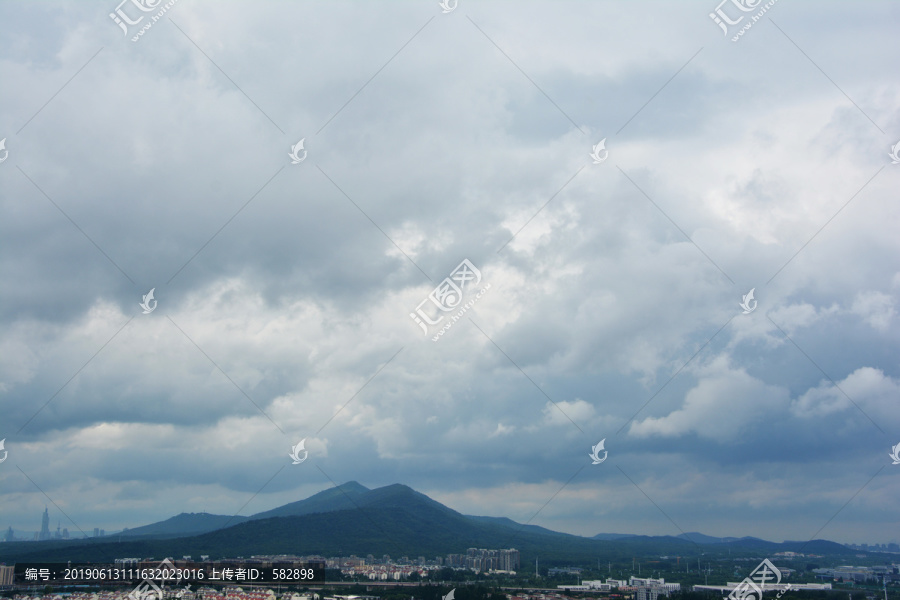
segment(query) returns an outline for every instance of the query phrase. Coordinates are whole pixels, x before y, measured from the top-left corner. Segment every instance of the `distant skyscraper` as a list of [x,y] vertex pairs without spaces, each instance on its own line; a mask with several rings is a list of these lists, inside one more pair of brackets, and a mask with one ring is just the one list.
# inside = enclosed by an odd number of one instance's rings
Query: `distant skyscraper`
[[513,548],[509,549],[501,549],[499,552],[499,561],[498,568],[501,570],[516,571],[520,568],[520,556],[518,550]]
[[47,540],[51,539],[51,534],[49,528],[49,515],[48,510],[45,506],[45,511],[42,517],[42,525],[41,529],[38,540]]
[[13,530],[10,525],[5,535],[5,541],[10,542],[14,541],[14,534]]

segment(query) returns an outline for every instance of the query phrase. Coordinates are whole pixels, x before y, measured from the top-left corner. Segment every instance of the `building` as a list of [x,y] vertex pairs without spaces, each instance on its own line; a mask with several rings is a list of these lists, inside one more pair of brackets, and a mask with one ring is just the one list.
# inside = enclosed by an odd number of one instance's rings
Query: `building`
[[[579,585],[558,585],[557,588],[562,590],[579,591],[590,591],[592,590],[609,592],[617,588],[624,588],[629,583],[624,580],[607,579],[606,582],[599,580],[588,580],[584,581]],[[680,589],[680,584],[666,584],[670,586],[679,586],[674,589]]]
[[[514,572],[518,570],[520,565],[519,561],[520,557],[518,550],[513,548],[496,550],[494,549],[487,549],[469,548],[464,558],[464,562],[463,566],[476,572],[505,571],[510,572]],[[448,555],[448,560],[455,556],[457,555]]]
[[663,578],[656,579],[652,578],[640,578],[631,576],[629,580],[629,585],[637,587],[650,587],[657,586],[662,587],[671,592],[680,591],[680,583],[669,583],[667,584]]
[[520,555],[518,550],[513,548],[508,549],[501,549],[499,552],[499,557],[497,570],[512,571],[518,571],[520,566]]
[[582,584],[576,585],[557,585],[558,590],[573,591],[592,591],[590,590],[604,591],[608,592],[612,589],[610,585],[599,580],[592,580],[588,581],[583,581]]
[[14,573],[14,566],[0,565],[0,586],[9,586],[13,585]]
[[51,536],[49,528],[49,515],[48,510],[45,506],[45,511],[42,517],[42,523],[41,530],[39,534],[38,539],[42,541],[51,539]]
[[678,585],[680,589],[680,584],[667,584],[663,585],[654,584],[654,585],[636,587],[635,600],[657,600],[661,596],[668,596],[672,590],[671,586]]
[[[786,583],[773,584],[768,582],[765,586],[765,591],[800,590],[832,590],[831,584],[799,583],[790,584]],[[719,592],[724,596],[730,594],[733,590],[741,584],[738,582],[728,582],[725,586],[703,585],[696,585],[692,586],[692,591],[709,592]]]
[[[657,587],[666,590],[665,595],[667,595],[672,592],[680,592],[681,590],[680,583],[665,583],[665,579],[641,578],[631,576],[629,580],[629,586],[651,588]],[[652,600],[656,600],[655,596]]]

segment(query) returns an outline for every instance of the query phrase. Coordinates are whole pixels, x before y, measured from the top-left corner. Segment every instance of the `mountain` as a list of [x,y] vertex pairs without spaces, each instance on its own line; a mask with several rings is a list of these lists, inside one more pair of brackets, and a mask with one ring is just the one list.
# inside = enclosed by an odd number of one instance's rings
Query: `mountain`
[[505,517],[495,517],[477,516],[465,515],[470,519],[474,521],[489,524],[494,524],[518,530],[519,529],[536,534],[551,536],[567,535],[535,525],[523,525]]
[[710,536],[697,532],[689,532],[687,533],[683,533],[677,536],[677,537],[702,544],[714,544],[732,542],[742,539],[754,540],[759,538],[746,538],[724,537],[718,537]]
[[[629,558],[634,550],[614,548],[605,542],[518,524],[511,520],[467,517],[404,485],[396,484],[366,491],[355,489],[354,508],[299,515],[249,519],[226,528],[191,536],[168,539],[157,539],[131,536],[120,542],[102,538],[91,541],[65,544],[34,543],[0,544],[0,560],[11,558],[20,561],[108,561],[121,556],[157,557],[208,554],[212,559],[260,554],[319,554],[329,556],[354,553],[358,555],[377,554],[434,556],[465,552],[467,548],[518,548],[524,565],[540,552],[541,560],[552,555],[563,561],[579,560],[584,557],[598,557],[610,560]],[[325,501],[321,496],[307,507]]]
[[841,544],[826,540],[794,541],[787,541],[780,543],[776,543],[751,537],[743,537],[731,542],[723,543],[721,547],[737,549],[741,551],[755,550],[768,553],[783,552],[787,551],[826,555],[847,554],[853,552],[848,547]]
[[838,543],[827,540],[813,540],[808,542],[792,541],[785,541],[782,545],[786,551],[803,552],[814,554],[831,555],[855,552],[846,546]]
[[183,513],[163,521],[119,532],[118,536],[181,537],[204,533],[246,521],[248,517],[220,515],[205,513]]
[[254,520],[286,516],[297,516],[316,513],[350,509],[355,508],[361,497],[371,490],[355,481],[352,481],[320,492],[306,499],[287,504],[277,508],[252,515],[249,519]]
[[630,562],[633,557],[668,555],[686,557],[703,553],[759,556],[781,551],[800,551],[834,555],[851,553],[845,546],[826,541],[773,543],[751,537],[711,543],[683,538],[702,534],[684,534],[678,537],[617,534],[597,534],[615,539],[599,539],[561,533],[503,518],[466,516],[404,485],[396,484],[372,490],[353,482],[282,507],[229,523],[227,527],[192,535],[161,539],[177,526],[222,527],[222,515],[186,514],[146,527],[144,535],[62,541],[0,543],[0,560],[26,562],[107,561],[124,556],[152,557],[209,555],[213,559],[264,554],[343,555],[439,556],[465,553],[467,548],[518,548],[524,572],[538,555],[542,565],[593,564],[597,562]]
[[207,514],[209,513],[182,513],[167,520],[131,529],[121,532],[120,536],[183,537],[207,533],[230,525],[234,525],[248,521],[275,517],[300,515],[354,508],[357,499],[371,490],[354,481],[320,492],[306,499],[287,504],[271,510],[255,514],[249,517]]
[[604,540],[616,540],[625,538],[636,537],[635,534],[628,534],[606,533],[600,533],[593,536],[593,539]]

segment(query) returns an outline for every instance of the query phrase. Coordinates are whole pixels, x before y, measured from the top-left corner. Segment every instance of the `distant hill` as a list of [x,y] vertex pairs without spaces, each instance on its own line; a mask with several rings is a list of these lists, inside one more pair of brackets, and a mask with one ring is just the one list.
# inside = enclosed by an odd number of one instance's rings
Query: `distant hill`
[[853,552],[847,546],[827,540],[813,540],[804,542],[798,541],[787,541],[780,543],[771,542],[751,537],[744,537],[732,542],[722,544],[725,548],[729,547],[743,551],[754,550],[771,553],[788,551],[827,555],[847,554]]
[[515,530],[520,530],[532,533],[538,535],[556,536],[567,535],[535,525],[523,525],[505,517],[495,517],[477,516],[465,515],[470,519],[476,522],[499,525],[505,527]]
[[124,556],[156,557],[206,554],[213,558],[267,554],[376,554],[436,556],[464,552],[469,547],[492,548],[514,547],[520,550],[523,564],[529,564],[538,553],[543,560],[578,561],[586,557],[612,560],[629,558],[634,549],[613,547],[610,543],[519,524],[511,520],[467,517],[406,486],[397,484],[364,492],[355,498],[356,506],[346,509],[300,515],[247,520],[227,528],[192,536],[167,539],[132,537],[118,541],[95,540],[61,545],[46,545],[42,543],[0,545],[0,560],[12,558],[22,561],[62,561],[66,560],[105,561]]
[[[404,485],[396,484],[374,489],[351,482],[293,503],[249,517],[235,518],[205,514],[182,514],[165,521],[132,530],[143,533],[85,540],[0,543],[0,561],[43,562],[72,561],[108,561],[125,556],[150,557],[209,555],[212,559],[263,554],[340,555],[442,556],[451,553],[464,553],[467,548],[518,548],[525,573],[538,555],[542,565],[557,566],[613,561],[631,561],[633,557],[672,555],[684,557],[702,554],[769,555],[782,551],[803,551],[826,555],[849,555],[847,547],[827,541],[773,543],[753,538],[715,538],[696,533],[677,536],[647,536],[624,534],[599,534],[591,538],[557,532],[531,525],[523,525],[506,518],[466,516]],[[212,531],[172,538],[172,529],[179,527],[215,527]],[[222,519],[233,519],[224,529]]]
[[756,538],[746,538],[724,537],[718,537],[710,536],[697,532],[689,532],[678,535],[677,537],[701,544],[714,544],[732,542],[741,539],[758,539]]
[[135,536],[170,537],[181,537],[209,532],[230,525],[234,525],[246,521],[248,517],[220,515],[205,513],[183,513],[163,521],[120,532],[117,536],[129,537]]
[[182,513],[167,520],[123,531],[118,535],[131,537],[138,536],[164,538],[193,536],[217,530],[227,526],[239,524],[248,521],[283,516],[293,516],[355,508],[355,499],[371,490],[354,481],[317,493],[306,499],[291,503],[247,517],[239,516],[217,515],[206,513]]
[[781,545],[786,551],[803,552],[815,554],[830,555],[855,552],[845,545],[827,540],[813,540],[808,542],[790,541],[786,541]]

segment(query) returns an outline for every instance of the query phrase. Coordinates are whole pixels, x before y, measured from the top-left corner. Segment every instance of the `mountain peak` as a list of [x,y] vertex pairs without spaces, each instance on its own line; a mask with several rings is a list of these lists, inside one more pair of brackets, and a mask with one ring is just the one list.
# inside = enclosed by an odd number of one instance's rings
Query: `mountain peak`
[[365,486],[354,480],[335,486],[345,491],[360,492],[366,492],[371,490]]
[[394,493],[419,493],[410,487],[404,484],[398,483],[393,483],[370,491],[380,491]]
[[[296,553],[300,538],[305,553],[328,555],[344,552],[439,555],[471,547],[505,547],[515,538],[515,546],[524,557],[541,552],[541,556],[611,556],[645,553],[683,555],[684,547],[700,544],[717,552],[715,545],[726,543],[728,549],[773,552],[777,550],[799,551],[801,545],[822,554],[841,555],[847,548],[833,542],[818,540],[809,543],[787,542],[780,544],[752,538],[719,538],[696,532],[683,533],[678,537],[601,533],[592,538],[557,532],[533,525],[517,523],[505,517],[477,517],[465,516],[405,484],[396,483],[370,489],[356,481],[350,481],[321,491],[308,498],[248,517],[194,513],[182,513],[165,521],[130,530],[122,535],[131,536],[135,555],[158,555],[162,547],[171,555],[187,554],[200,548],[215,556]],[[107,560],[121,554],[122,548],[116,543],[98,543],[52,550],[40,549],[27,558],[42,558]],[[0,547],[0,559],[6,557]]]

